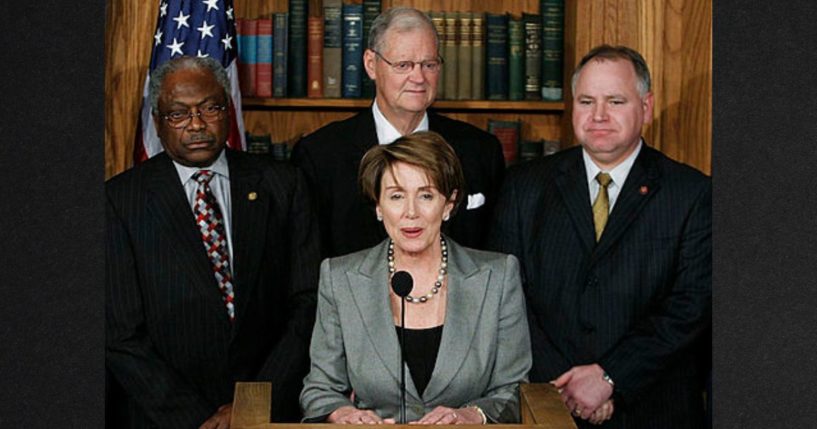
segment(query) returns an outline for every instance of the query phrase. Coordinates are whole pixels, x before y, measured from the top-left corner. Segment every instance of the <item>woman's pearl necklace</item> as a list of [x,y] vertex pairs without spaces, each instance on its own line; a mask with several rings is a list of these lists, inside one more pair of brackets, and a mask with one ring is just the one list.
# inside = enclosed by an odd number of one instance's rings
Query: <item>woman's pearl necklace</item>
[[[406,300],[411,303],[425,303],[436,295],[442,287],[445,276],[447,272],[447,262],[448,258],[447,251],[447,247],[445,239],[441,235],[440,239],[441,247],[441,263],[436,281],[430,293],[416,298],[409,295],[406,296]],[[390,275],[395,274],[394,247],[394,242],[390,238],[388,250],[388,266]]]

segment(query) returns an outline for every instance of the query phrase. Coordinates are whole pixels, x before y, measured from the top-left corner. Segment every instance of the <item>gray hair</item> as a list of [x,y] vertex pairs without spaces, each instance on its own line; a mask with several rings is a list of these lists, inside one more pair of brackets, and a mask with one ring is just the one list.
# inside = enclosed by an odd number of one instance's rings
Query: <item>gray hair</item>
[[374,51],[381,52],[385,48],[385,35],[388,30],[393,30],[399,33],[403,33],[417,29],[429,30],[433,33],[435,42],[435,48],[439,53],[439,35],[431,19],[423,12],[413,8],[405,7],[393,7],[380,14],[373,22],[368,37],[368,48]]
[[642,97],[651,91],[651,79],[649,69],[643,57],[637,51],[625,46],[612,46],[605,44],[597,46],[592,49],[582,58],[572,76],[571,85],[571,91],[575,96],[575,90],[579,75],[584,66],[592,60],[600,61],[605,60],[617,60],[622,59],[630,62],[634,67],[637,79],[636,85],[639,93]]
[[229,103],[231,88],[229,78],[226,71],[218,60],[208,57],[203,57],[181,56],[169,60],[160,65],[151,73],[148,94],[148,99],[153,113],[158,113],[158,98],[163,83],[166,76],[180,70],[191,69],[205,71],[209,70],[224,90],[226,99]]

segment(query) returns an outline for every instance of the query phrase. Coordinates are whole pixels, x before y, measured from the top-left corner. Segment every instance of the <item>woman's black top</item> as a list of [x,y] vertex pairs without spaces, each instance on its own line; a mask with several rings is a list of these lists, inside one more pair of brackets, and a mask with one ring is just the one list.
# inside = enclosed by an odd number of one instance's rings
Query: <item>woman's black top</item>
[[[410,372],[412,379],[419,394],[422,395],[430,379],[436,361],[444,324],[436,327],[424,329],[405,329],[405,340],[406,362]],[[395,326],[399,340],[401,332],[401,327]]]

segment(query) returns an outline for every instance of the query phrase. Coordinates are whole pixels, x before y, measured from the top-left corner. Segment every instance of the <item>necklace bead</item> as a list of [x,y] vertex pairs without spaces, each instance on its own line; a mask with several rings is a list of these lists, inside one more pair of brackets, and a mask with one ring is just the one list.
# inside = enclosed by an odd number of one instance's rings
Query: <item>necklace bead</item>
[[[420,297],[412,297],[411,295],[407,295],[405,299],[411,303],[424,303],[438,294],[442,287],[447,270],[448,253],[445,239],[441,235],[440,239],[441,249],[441,262],[436,281],[430,292]],[[395,272],[394,247],[394,242],[390,238],[388,249],[388,268],[391,277]]]

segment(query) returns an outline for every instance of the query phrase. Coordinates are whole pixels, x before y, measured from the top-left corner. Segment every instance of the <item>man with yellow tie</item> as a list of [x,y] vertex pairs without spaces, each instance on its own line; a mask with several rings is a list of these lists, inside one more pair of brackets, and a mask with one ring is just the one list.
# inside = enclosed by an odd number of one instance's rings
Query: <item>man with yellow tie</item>
[[652,120],[654,103],[648,67],[639,53],[627,47],[602,45],[591,50],[580,62],[572,78],[572,123],[579,145],[535,162],[525,163],[509,171],[499,199],[489,247],[518,256],[521,264],[530,322],[533,357],[531,381],[555,383],[580,428],[597,424],[612,428],[696,428],[705,425],[699,347],[711,325],[711,180],[701,172],[672,160],[645,144],[640,129]]

